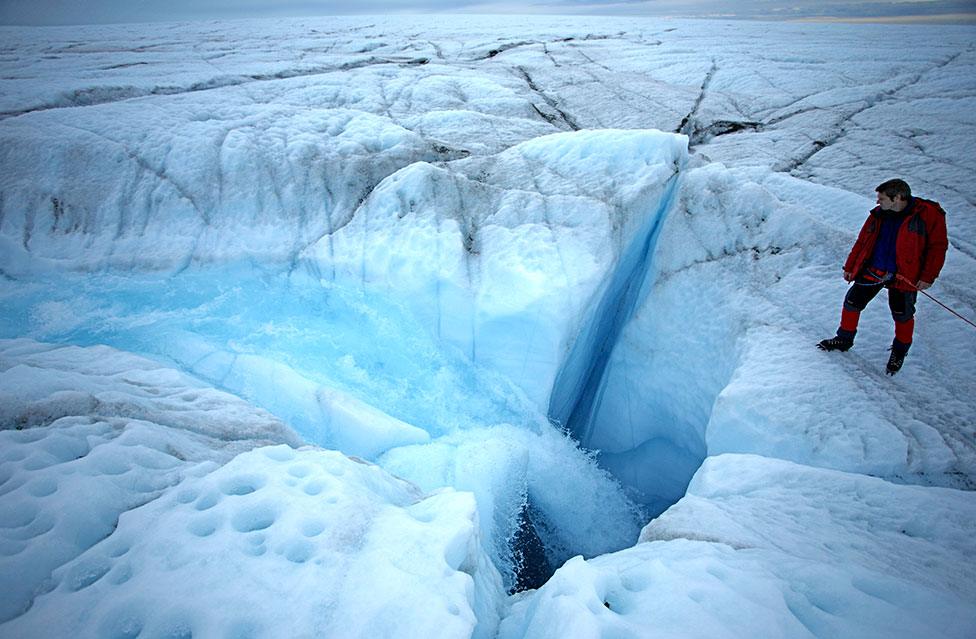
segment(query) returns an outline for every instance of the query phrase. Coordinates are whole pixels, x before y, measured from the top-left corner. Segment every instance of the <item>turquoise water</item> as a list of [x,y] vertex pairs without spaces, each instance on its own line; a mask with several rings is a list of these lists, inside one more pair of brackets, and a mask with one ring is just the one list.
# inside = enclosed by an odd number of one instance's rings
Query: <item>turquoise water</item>
[[341,390],[436,436],[456,430],[494,423],[538,423],[540,416],[505,378],[474,365],[463,353],[434,339],[428,330],[398,301],[348,286],[324,283],[305,275],[266,270],[247,264],[193,269],[174,276],[139,273],[60,274],[22,281],[0,283],[0,338],[28,337],[39,341],[83,345],[104,344],[159,360],[249,400],[286,420],[310,442],[325,445],[314,417],[297,405],[295,379]]

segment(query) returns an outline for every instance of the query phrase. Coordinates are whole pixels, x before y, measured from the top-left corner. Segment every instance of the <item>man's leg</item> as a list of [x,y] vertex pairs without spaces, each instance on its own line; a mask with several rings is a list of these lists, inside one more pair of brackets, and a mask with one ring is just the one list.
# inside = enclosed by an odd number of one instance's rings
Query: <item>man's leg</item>
[[871,300],[878,294],[883,287],[883,283],[867,281],[858,276],[848,290],[845,296],[841,316],[841,321],[835,337],[821,341],[818,345],[822,350],[837,350],[846,351],[852,346],[857,330],[860,314]]
[[891,354],[887,367],[888,374],[892,375],[898,372],[902,366],[906,355],[913,341],[914,318],[917,296],[916,291],[906,291],[890,288],[888,292],[888,301],[895,326],[895,335],[891,348]]
[[866,307],[870,301],[874,299],[884,286],[882,282],[868,281],[858,277],[848,290],[845,296],[841,317],[841,322],[837,335],[843,335],[853,340],[857,330],[860,314]]

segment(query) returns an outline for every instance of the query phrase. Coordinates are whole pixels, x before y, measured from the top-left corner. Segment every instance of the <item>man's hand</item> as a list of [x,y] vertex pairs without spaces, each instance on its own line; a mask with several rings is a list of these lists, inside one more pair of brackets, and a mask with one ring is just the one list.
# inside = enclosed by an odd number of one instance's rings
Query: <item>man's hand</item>
[[853,273],[845,270],[843,275],[846,282],[850,282],[854,280],[854,275]]
[[915,285],[915,288],[919,291],[923,291],[931,287],[933,283],[931,282],[927,282],[919,280]]

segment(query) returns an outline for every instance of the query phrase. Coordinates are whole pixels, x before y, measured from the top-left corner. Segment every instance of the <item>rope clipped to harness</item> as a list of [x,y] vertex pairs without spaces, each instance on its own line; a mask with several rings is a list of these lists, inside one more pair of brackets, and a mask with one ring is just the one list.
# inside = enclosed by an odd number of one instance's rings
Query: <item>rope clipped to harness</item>
[[924,290],[919,289],[916,285],[905,277],[896,273],[895,278],[911,287],[914,290],[921,293],[948,311],[974,328],[976,328],[976,323],[973,322],[960,314]]

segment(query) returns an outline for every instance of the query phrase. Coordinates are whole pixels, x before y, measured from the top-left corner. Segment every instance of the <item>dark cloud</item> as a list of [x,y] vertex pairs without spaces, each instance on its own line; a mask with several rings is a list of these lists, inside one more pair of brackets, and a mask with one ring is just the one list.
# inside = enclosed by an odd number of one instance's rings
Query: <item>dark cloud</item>
[[699,17],[722,16],[744,18],[785,19],[836,17],[847,18],[890,18],[955,14],[976,14],[976,0],[702,0],[539,0],[517,3],[505,0],[88,0],[0,0],[0,24],[54,25],[194,20],[227,18],[444,12],[526,13],[630,15]]

